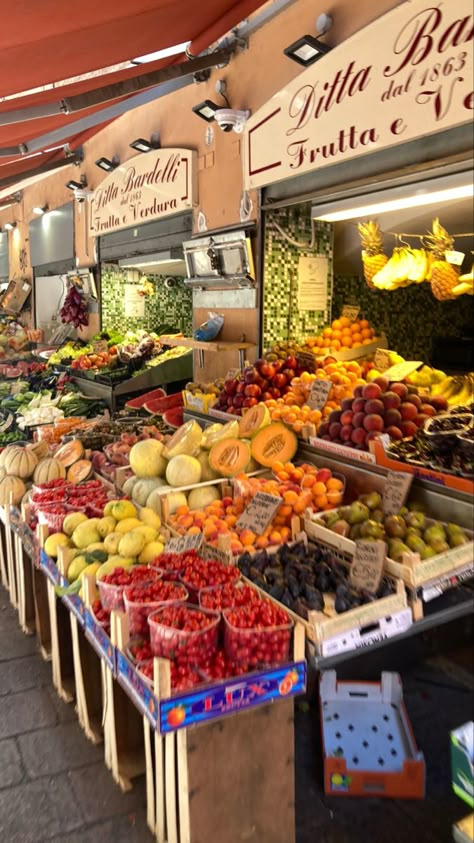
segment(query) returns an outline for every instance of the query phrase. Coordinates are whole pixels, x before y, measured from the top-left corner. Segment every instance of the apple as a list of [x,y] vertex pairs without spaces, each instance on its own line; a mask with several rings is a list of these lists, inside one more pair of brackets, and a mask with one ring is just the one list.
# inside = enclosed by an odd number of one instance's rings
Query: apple
[[354,428],[351,435],[351,439],[354,444],[359,445],[365,443],[366,436],[366,432],[364,428],[359,426]]
[[298,367],[298,363],[297,359],[294,355],[290,355],[286,358],[285,363],[285,368],[295,369]]
[[433,417],[436,415],[436,409],[432,406],[429,404],[424,403],[426,404],[422,404],[420,409],[420,413],[428,416]]
[[229,395],[227,399],[227,406],[233,406],[233,396],[231,395]]
[[326,421],[320,425],[318,433],[319,438],[323,438],[329,431],[329,425]]
[[287,378],[289,384],[296,375],[296,373],[294,369],[288,368],[286,368],[282,370],[282,374]]
[[272,398],[277,399],[281,397],[281,393],[279,389],[274,386],[267,390],[271,393],[272,397]]
[[330,423],[329,430],[330,437],[334,440],[335,439],[339,437],[342,425],[338,422],[334,421],[334,422]]
[[387,428],[391,426],[395,426],[399,428],[401,423],[402,419],[401,413],[396,409],[388,409],[383,415],[384,422],[386,427]]
[[273,386],[279,389],[280,389],[284,388],[287,384],[287,380],[286,376],[282,373],[278,373],[274,376],[273,381]]
[[271,392],[267,390],[268,391],[263,392],[261,397],[263,402],[267,401],[272,400],[272,396]]
[[248,367],[243,370],[242,375],[243,373],[243,378],[246,384],[257,383],[260,376],[257,370],[253,367]]
[[423,428],[424,424],[424,423],[431,417],[425,414],[421,413],[419,414],[418,414],[414,420],[418,428]]
[[238,383],[235,379],[232,379],[224,382],[224,390],[226,393],[231,395],[235,393],[237,389]]
[[341,420],[341,415],[342,415],[341,411],[337,410],[332,410],[327,419],[329,426],[333,423],[339,423]]
[[353,391],[353,394],[355,398],[362,398],[363,392],[363,388],[360,384],[356,386]]
[[269,380],[271,380],[275,374],[276,370],[274,366],[265,360],[264,362],[260,367],[260,372],[263,377]]
[[423,403],[423,402],[419,395],[413,393],[409,393],[406,399],[406,402],[408,402],[412,404],[416,407],[418,411],[421,411],[421,407]]

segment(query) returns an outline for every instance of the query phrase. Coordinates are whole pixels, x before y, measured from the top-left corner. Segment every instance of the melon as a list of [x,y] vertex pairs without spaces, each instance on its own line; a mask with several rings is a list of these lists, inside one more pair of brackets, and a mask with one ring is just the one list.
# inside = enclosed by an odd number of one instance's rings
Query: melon
[[154,478],[163,476],[166,468],[166,461],[164,457],[163,443],[151,438],[137,442],[131,449],[129,455],[130,465],[135,475],[140,478]]
[[[132,500],[140,506],[145,506],[148,498],[152,491],[160,486],[165,485],[165,481],[161,478],[148,478],[144,479],[139,479],[137,483],[134,485],[132,493]],[[138,555],[136,554],[124,554],[127,555]]]
[[84,456],[84,448],[81,441],[77,439],[73,439],[62,446],[55,452],[55,458],[60,460],[67,469]]
[[91,461],[86,459],[82,459],[77,461],[68,468],[66,477],[69,483],[78,484],[88,479],[92,473],[93,469]]
[[[184,492],[173,491],[167,494],[166,497],[166,504],[169,515],[174,514],[179,507],[183,506],[187,506],[187,498]],[[149,500],[146,505],[149,506]]]
[[48,482],[55,479],[66,479],[66,468],[60,461],[53,458],[47,458],[39,462],[34,472],[34,483],[38,485]]
[[6,475],[0,482],[0,506],[8,506],[10,503],[14,506],[18,506],[22,499],[26,491],[25,485],[22,479],[18,477],[10,475]]
[[232,438],[219,441],[212,448],[209,455],[209,461],[211,468],[219,473],[222,477],[232,477],[240,473],[245,472],[247,466],[251,458],[251,452],[250,448],[246,443],[239,439]]
[[209,456],[208,452],[204,451],[197,455],[196,459],[197,458],[201,465],[201,482],[205,482],[213,480],[218,479],[220,475],[215,471],[211,467],[209,463]]
[[215,486],[202,486],[204,487],[193,489],[188,495],[188,505],[191,511],[198,510],[202,510],[207,506],[215,501],[220,499],[220,494],[218,488]]
[[32,451],[25,448],[17,448],[8,453],[4,463],[4,467],[8,475],[12,475],[21,479],[26,479],[32,476],[38,463],[38,459]]
[[163,450],[163,456],[170,460],[174,457],[180,455],[192,455],[198,450],[201,443],[202,435],[202,429],[196,421],[192,420],[182,425],[173,435]]
[[173,487],[180,487],[194,485],[200,482],[201,478],[201,464],[197,458],[184,454],[178,454],[170,459],[166,471],[166,479],[169,485]]
[[7,460],[13,451],[22,450],[20,446],[13,444],[6,446],[0,454],[0,467],[5,467],[6,460]]
[[161,503],[162,495],[164,490],[171,490],[171,487],[166,485],[166,486],[155,488],[151,493],[148,498],[146,502],[146,508],[151,509],[158,515],[161,516],[162,511],[161,507]]
[[239,424],[239,434],[241,438],[251,438],[255,435],[262,429],[271,423],[271,416],[269,411],[265,404],[259,403],[253,407],[249,408],[240,419]]
[[30,450],[34,453],[38,460],[43,459],[47,457],[49,453],[48,443],[44,440],[35,443],[31,443],[26,446],[28,450]]
[[275,461],[279,461],[285,463],[292,460],[298,448],[298,441],[296,435],[281,423],[274,422],[260,430],[254,437],[251,444],[251,455],[260,465],[270,468]]
[[135,484],[139,481],[138,477],[134,475],[130,476],[132,477],[127,478],[122,487],[122,491],[125,496],[132,496],[133,489]]
[[218,442],[224,439],[239,438],[239,423],[236,419],[223,425],[212,425],[204,431],[202,442],[202,447],[207,450],[210,450]]
[[[246,473],[249,474],[257,471],[261,468],[255,459],[251,456],[250,460],[245,470]],[[247,439],[242,439],[248,446],[251,451],[251,440]]]

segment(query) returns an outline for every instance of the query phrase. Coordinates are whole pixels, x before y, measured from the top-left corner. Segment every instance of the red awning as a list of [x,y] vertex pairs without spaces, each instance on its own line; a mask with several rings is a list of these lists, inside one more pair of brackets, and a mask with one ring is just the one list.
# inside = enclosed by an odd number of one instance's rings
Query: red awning
[[[262,0],[181,0],[84,0],[73,15],[70,7],[55,0],[17,0],[9,9],[0,29],[0,97],[6,96],[101,69],[190,40],[190,53],[196,56],[262,5]],[[130,97],[113,91],[108,102],[81,108],[69,114],[57,113],[56,104],[63,100],[137,78],[188,59],[182,55],[143,64],[5,101],[0,103],[0,180],[4,183],[11,173],[12,185],[19,173],[45,164],[44,156],[36,156],[29,160],[19,155],[4,154],[23,143],[36,151],[61,143],[69,143],[72,149],[78,149],[85,136],[92,136],[113,118],[105,108]],[[51,113],[40,117],[28,114],[28,110],[52,104]],[[60,141],[43,143],[43,136],[62,129]],[[94,126],[78,127],[78,120],[97,114]],[[63,155],[62,151],[51,153],[59,160]],[[67,137],[67,126],[71,124],[71,134]],[[97,120],[102,109],[104,120]]]

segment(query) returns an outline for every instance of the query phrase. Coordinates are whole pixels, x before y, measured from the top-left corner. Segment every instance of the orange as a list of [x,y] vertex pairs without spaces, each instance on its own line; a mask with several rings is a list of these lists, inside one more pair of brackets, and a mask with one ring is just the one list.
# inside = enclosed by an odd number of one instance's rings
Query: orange
[[299,495],[294,491],[290,490],[283,492],[283,498],[285,503],[291,506],[293,506],[297,503],[299,499]]
[[340,330],[342,327],[341,321],[338,319],[335,320],[334,319],[331,326],[333,330],[334,333],[334,330]]
[[326,485],[326,489],[329,491],[338,490],[336,491],[341,491],[343,488],[343,483],[340,479],[335,477],[331,477],[327,482]]
[[352,336],[353,341],[357,342],[361,342],[362,338],[362,336],[360,332],[354,332]]
[[342,339],[342,346],[345,347],[350,348],[352,345],[352,338],[349,334],[349,336],[343,336]]
[[339,321],[341,325],[343,328],[348,327],[351,325],[349,318],[344,316],[339,317]]
[[332,334],[332,329],[331,327],[327,327],[323,329],[322,336],[330,338]]
[[254,544],[257,538],[256,534],[251,531],[247,529],[248,530],[243,530],[240,536],[240,542],[245,546],[250,546]]
[[333,331],[333,339],[340,340],[342,336],[342,331],[339,329],[337,329]]
[[326,485],[322,482],[318,481],[314,484],[313,488],[312,493],[313,491],[313,497],[318,497],[326,494],[326,489],[327,489]]
[[331,348],[335,351],[339,351],[341,347],[341,344],[339,340],[338,339],[334,339],[331,344]]
[[366,328],[365,328],[360,331],[362,339],[365,339],[371,336],[371,334],[370,329]]
[[328,499],[326,495],[321,495],[314,499],[314,505],[319,509],[323,509],[328,503]]
[[271,544],[281,544],[282,539],[281,538],[281,534],[278,530],[273,530],[270,534],[269,538]]
[[351,335],[352,332],[350,327],[344,327],[342,330],[342,336]]
[[280,516],[285,518],[290,515],[291,516],[293,509],[292,511],[292,506],[287,504],[282,504],[278,510],[278,517]]
[[178,516],[183,516],[188,514],[189,512],[189,507],[186,505],[182,505],[177,508],[175,514]]
[[361,329],[365,329],[369,328],[369,323],[367,320],[363,319],[358,321]]
[[334,490],[332,491],[328,491],[327,498],[327,502],[332,506],[338,506],[342,501],[342,492]]
[[367,338],[363,340],[362,345],[367,345],[371,343],[371,338]]

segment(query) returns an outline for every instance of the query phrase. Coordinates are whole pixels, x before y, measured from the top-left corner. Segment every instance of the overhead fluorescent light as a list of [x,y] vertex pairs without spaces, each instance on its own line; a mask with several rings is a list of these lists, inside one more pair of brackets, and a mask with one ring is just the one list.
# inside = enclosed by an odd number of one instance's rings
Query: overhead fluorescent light
[[48,206],[46,205],[44,206],[35,206],[32,208],[32,212],[36,215],[41,216],[45,214],[48,210]]
[[183,53],[185,52],[190,42],[188,41],[180,44],[176,45],[132,59],[131,60],[131,64],[142,64],[156,61],[160,59]]
[[[381,190],[379,193],[356,197],[335,203],[313,206],[312,215],[313,219],[329,222],[335,222],[371,216],[394,211],[440,204],[450,201],[473,197],[473,186],[472,176],[466,174],[460,174],[461,178],[448,177],[427,182],[404,186],[399,188],[388,189],[385,193]],[[459,182],[447,186],[449,182]]]

